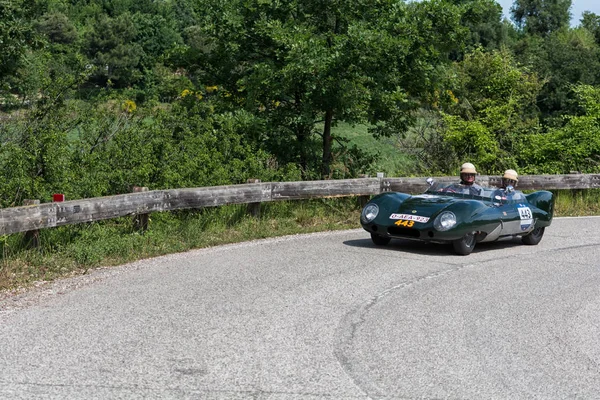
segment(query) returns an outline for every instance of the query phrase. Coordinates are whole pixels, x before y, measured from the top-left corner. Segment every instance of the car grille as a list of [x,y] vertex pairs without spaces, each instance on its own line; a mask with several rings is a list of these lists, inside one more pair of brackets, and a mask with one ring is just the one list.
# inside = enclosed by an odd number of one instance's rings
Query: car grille
[[409,228],[403,227],[394,226],[390,226],[389,228],[388,226],[388,233],[393,236],[399,236],[406,237],[419,238],[421,233],[417,230]]

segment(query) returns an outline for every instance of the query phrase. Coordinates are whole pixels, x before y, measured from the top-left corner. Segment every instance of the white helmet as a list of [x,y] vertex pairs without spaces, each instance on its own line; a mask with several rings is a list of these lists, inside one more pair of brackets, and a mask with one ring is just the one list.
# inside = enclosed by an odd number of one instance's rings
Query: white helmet
[[516,171],[512,169],[507,169],[504,173],[503,178],[508,179],[515,180],[513,181],[518,181],[518,175]]
[[461,175],[463,173],[471,173],[475,174],[477,173],[475,167],[472,163],[466,163],[462,164],[460,171]]

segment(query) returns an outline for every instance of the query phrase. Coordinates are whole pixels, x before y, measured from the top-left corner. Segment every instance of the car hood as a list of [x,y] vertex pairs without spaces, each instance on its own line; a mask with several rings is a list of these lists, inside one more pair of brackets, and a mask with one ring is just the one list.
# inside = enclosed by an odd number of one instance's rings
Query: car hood
[[438,213],[442,210],[456,203],[475,202],[479,203],[478,201],[461,198],[457,198],[449,196],[444,196],[424,194],[409,197],[406,199],[398,206],[397,213],[418,215],[423,216],[432,216]]

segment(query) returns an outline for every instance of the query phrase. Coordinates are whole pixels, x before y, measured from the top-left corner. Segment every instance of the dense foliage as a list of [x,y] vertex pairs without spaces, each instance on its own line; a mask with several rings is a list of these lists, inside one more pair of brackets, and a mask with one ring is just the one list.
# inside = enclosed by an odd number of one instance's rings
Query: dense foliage
[[70,199],[128,192],[134,185],[165,188],[243,183],[249,178],[288,180],[355,177],[363,173],[373,173],[378,155],[337,133],[338,126],[366,126],[369,133],[414,158],[413,167],[385,172],[398,175],[417,173],[454,173],[462,161],[473,161],[483,173],[494,174],[509,166],[525,173],[597,172],[599,168],[600,60],[600,16],[587,12],[578,27],[569,27],[571,0],[515,0],[512,10],[513,23],[502,19],[501,7],[493,0],[427,0],[413,3],[400,0],[234,0],[100,1],[71,2],[62,0],[0,0],[0,166],[4,174],[0,186],[1,206],[20,205],[25,197],[48,201],[53,192],[62,192]]

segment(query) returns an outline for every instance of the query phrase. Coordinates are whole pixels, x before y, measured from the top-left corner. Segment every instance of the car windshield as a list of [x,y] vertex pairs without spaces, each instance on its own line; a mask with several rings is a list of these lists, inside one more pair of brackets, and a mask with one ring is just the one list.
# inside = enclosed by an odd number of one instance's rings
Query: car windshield
[[424,192],[428,194],[445,195],[455,197],[480,200],[491,201],[499,189],[497,188],[489,188],[477,186],[481,190],[477,190],[476,187],[461,184],[459,183],[435,182]]

